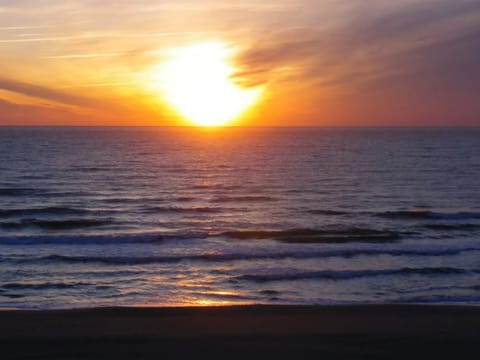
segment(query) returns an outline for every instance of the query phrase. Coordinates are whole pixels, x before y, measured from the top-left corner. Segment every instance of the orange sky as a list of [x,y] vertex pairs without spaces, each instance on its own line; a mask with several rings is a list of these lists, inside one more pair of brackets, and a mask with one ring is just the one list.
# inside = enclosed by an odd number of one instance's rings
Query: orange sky
[[5,0],[0,3],[0,125],[187,125],[191,123],[174,111],[155,83],[156,72],[166,60],[169,49],[205,42],[220,42],[235,51],[232,61],[237,71],[232,80],[246,89],[260,87],[264,90],[259,101],[231,124],[257,126],[480,126],[480,2],[476,0],[407,0],[391,1],[377,0],[361,1],[333,0],[279,0],[270,2],[221,0],[115,1],[86,0],[68,1]]

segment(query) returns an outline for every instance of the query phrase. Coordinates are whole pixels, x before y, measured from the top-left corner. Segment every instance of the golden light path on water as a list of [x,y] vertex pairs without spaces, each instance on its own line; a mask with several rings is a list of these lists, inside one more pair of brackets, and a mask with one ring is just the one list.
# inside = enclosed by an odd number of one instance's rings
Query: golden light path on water
[[231,59],[235,54],[234,50],[226,44],[221,42],[202,42],[182,47],[170,49],[167,54],[166,60],[157,68],[155,81],[162,96],[166,101],[181,117],[198,126],[222,126],[234,120],[251,107],[261,98],[263,87],[244,88],[235,81],[234,76],[238,71]]

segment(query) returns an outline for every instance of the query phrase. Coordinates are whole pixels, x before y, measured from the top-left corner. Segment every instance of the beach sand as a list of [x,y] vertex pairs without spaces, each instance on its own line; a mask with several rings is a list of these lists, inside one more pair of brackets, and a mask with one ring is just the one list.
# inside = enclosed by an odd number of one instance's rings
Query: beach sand
[[294,359],[312,358],[325,359],[437,359],[466,358],[471,353],[476,359],[480,338],[480,307],[400,305],[371,305],[367,306],[250,306],[183,308],[103,308],[78,310],[38,311],[8,310],[0,311],[0,359],[165,359],[221,357],[228,359],[268,358],[277,359],[283,358]]

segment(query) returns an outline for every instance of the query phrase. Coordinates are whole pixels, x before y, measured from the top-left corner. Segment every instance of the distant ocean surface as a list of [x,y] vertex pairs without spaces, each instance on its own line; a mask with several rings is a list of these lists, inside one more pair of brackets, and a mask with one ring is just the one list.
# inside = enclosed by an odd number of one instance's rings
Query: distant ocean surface
[[186,128],[0,128],[0,308],[67,308],[120,305],[205,305],[245,303],[294,304],[419,303],[480,304],[480,129],[416,129],[240,128],[217,130]]

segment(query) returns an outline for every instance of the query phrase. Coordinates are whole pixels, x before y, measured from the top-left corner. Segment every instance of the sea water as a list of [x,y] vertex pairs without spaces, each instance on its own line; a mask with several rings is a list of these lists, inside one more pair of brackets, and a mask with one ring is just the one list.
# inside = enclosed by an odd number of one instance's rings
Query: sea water
[[176,128],[54,128],[0,127],[0,308],[68,308],[97,306],[158,305],[168,306],[260,303],[273,304],[439,303],[480,304],[480,129],[440,128],[239,128],[217,129]]

